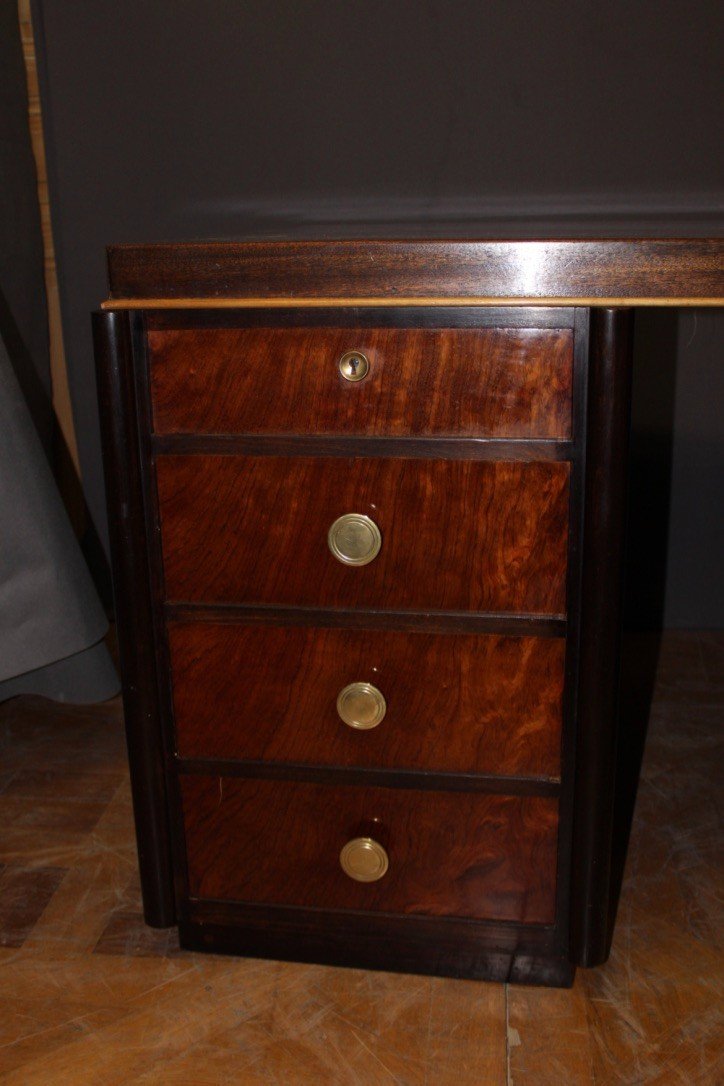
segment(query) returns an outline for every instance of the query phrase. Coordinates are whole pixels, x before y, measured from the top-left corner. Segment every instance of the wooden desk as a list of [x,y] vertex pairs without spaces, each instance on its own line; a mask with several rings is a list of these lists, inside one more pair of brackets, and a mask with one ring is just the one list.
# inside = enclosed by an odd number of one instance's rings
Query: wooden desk
[[723,244],[717,240],[502,242],[449,241],[261,242],[116,247],[109,250],[110,298],[94,319],[127,728],[146,921],[156,926],[178,924],[182,945],[196,949],[565,986],[577,966],[604,962],[610,945],[612,806],[615,783],[616,703],[632,314],[635,305],[720,305],[724,297]]

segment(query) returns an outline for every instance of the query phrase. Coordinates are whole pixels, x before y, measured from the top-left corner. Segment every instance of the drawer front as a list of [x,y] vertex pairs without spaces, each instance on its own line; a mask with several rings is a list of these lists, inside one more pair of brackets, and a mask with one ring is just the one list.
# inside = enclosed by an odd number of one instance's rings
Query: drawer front
[[[555,614],[564,613],[568,525],[569,465],[563,462],[537,463],[400,459],[292,458],[195,455],[157,457],[157,472],[166,592],[169,600],[261,604]],[[332,555],[328,545],[328,530],[339,517],[356,513],[373,519],[381,534],[381,550],[368,565],[349,567]]]
[[[430,792],[188,775],[181,779],[186,837],[189,882],[191,897],[245,902],[542,923],[553,922],[556,878],[557,801],[549,798]],[[341,849],[360,838],[373,840],[383,846],[390,866],[378,881],[360,882],[344,873],[340,861]]]
[[559,777],[565,645],[564,639],[292,627],[247,626],[183,622],[170,624],[169,633],[177,746],[182,757],[251,760],[509,775]]
[[[460,436],[566,439],[571,433],[573,334],[570,329],[475,328],[471,329],[269,328],[168,329],[149,333],[154,430],[160,433],[253,433]],[[348,381],[339,373],[338,360],[349,350],[362,351],[370,368],[363,380]]]

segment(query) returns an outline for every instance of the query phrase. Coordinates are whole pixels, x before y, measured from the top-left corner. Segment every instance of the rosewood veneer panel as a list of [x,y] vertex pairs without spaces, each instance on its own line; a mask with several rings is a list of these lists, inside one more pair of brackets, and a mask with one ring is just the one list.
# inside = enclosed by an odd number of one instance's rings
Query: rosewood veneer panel
[[[560,772],[560,746],[565,647],[564,639],[289,627],[242,626],[233,624],[172,623],[169,630],[177,745],[181,757],[228,759],[556,777]],[[386,699],[387,714],[376,728],[361,732],[344,725],[336,711],[336,697],[343,686],[358,681],[375,683]]]
[[[187,328],[149,332],[154,429],[159,433],[240,433],[351,434],[370,436],[434,435],[564,439],[570,436],[573,341],[572,329],[508,328],[401,329],[397,328]],[[354,384],[342,378],[336,366],[341,354],[352,349],[363,351],[371,363],[368,377]]]
[[[166,591],[168,600],[335,607],[491,611],[561,615],[565,609],[570,464],[563,462],[539,463],[369,459],[162,455],[156,459]],[[327,547],[327,530],[340,515],[352,512],[370,515],[382,532],[382,549],[371,565],[347,567],[333,557]]]
[[[305,906],[539,923],[550,923],[554,920],[556,875],[557,801],[547,798],[414,791],[187,775],[181,779],[191,897],[284,905]],[[387,874],[375,883],[358,883],[342,873],[338,854],[347,841],[360,835],[373,836],[388,850],[390,865]]]

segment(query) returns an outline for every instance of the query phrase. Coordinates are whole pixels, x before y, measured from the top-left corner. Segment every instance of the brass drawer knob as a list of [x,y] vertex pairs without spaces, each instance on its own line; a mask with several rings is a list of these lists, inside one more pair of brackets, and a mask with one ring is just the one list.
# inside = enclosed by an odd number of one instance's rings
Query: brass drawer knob
[[352,566],[360,566],[371,563],[380,551],[382,540],[380,530],[372,519],[363,514],[351,513],[339,517],[331,526],[328,533],[328,546],[334,557],[344,564]]
[[350,382],[357,382],[362,380],[368,373],[370,368],[368,359],[362,352],[355,350],[351,350],[344,353],[339,360],[338,365],[339,372],[344,379]]
[[340,855],[340,863],[343,870],[350,878],[362,882],[372,882],[381,879],[388,870],[389,862],[387,853],[383,846],[373,839],[368,837],[360,837],[351,840],[342,848]]
[[345,687],[339,692],[336,704],[338,714],[343,722],[353,729],[366,730],[374,728],[382,722],[387,708],[385,699],[380,690],[373,685],[365,682],[354,682]]

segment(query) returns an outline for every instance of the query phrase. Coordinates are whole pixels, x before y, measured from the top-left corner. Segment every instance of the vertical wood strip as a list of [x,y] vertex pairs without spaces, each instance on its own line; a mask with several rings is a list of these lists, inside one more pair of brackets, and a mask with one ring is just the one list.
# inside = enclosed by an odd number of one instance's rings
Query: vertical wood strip
[[130,319],[127,315],[94,313],[93,320],[109,526],[114,575],[115,606],[123,684],[124,709],[145,921],[155,928],[174,924],[175,910],[171,856],[171,840],[165,776],[165,761],[158,702],[157,659],[153,636],[153,606],[144,505],[141,458],[132,355]]
[[[80,478],[80,467],[63,341],[62,325],[48,188],[47,171],[34,37],[32,24],[30,0],[18,0],[18,13],[27,83],[29,124],[32,146],[36,164],[38,197],[40,210],[44,253],[44,272],[47,300],[53,409],[76,475]],[[63,497],[68,500],[67,487],[63,487]]]
[[611,862],[615,778],[619,652],[623,581],[623,561],[628,439],[631,387],[632,311],[607,309],[592,311],[589,359],[588,421],[583,553],[583,573],[576,783],[573,829],[573,873],[571,897],[571,945],[573,962],[587,967],[603,963],[608,956],[612,931]]

